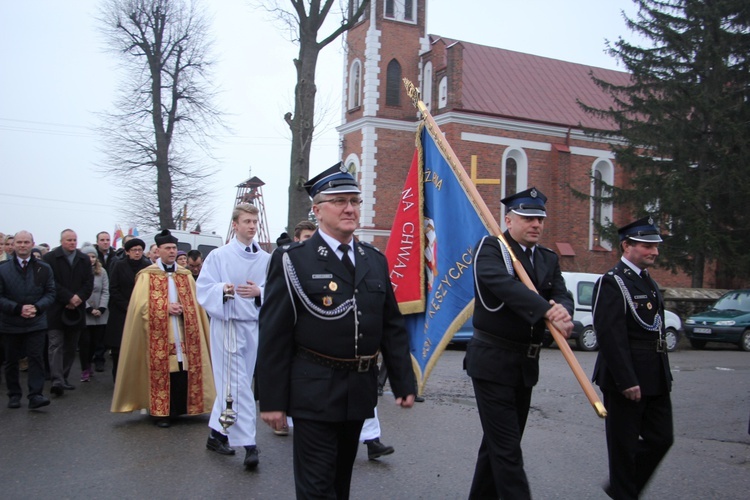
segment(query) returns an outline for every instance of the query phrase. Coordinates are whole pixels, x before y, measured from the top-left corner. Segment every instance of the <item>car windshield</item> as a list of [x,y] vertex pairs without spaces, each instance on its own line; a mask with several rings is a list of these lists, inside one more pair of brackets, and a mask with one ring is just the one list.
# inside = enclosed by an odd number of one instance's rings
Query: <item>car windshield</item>
[[750,292],[730,292],[720,298],[712,308],[716,310],[725,310],[723,311],[736,310],[746,312],[750,312]]

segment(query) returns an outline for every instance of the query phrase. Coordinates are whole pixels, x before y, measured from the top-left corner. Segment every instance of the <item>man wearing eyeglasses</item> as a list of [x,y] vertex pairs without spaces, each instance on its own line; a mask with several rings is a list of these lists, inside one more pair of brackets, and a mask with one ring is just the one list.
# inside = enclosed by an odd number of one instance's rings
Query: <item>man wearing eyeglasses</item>
[[390,284],[386,257],[374,247],[353,237],[360,218],[361,192],[353,176],[339,163],[307,182],[305,186],[313,201],[313,210],[320,227],[308,240],[291,244],[288,249],[273,253],[266,283],[266,299],[260,313],[260,333],[257,371],[261,418],[275,430],[284,429],[288,414],[293,420],[295,486],[298,498],[349,498],[351,476],[364,420],[373,416],[377,400],[377,360],[381,352],[389,372],[396,404],[408,409],[413,405],[415,383],[410,360],[407,333]]

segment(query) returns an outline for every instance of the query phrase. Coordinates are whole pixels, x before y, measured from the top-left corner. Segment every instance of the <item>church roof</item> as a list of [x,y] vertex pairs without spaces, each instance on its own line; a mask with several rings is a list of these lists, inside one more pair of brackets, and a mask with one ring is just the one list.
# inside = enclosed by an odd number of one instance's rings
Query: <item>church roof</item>
[[[447,47],[459,43],[463,49],[462,74],[460,106],[462,110],[564,126],[581,127],[608,130],[616,128],[612,121],[588,114],[577,104],[577,100],[600,109],[608,109],[614,101],[592,81],[590,73],[608,82],[620,85],[629,84],[629,73],[590,66],[461,41],[442,38]],[[432,40],[439,39],[433,35]]]

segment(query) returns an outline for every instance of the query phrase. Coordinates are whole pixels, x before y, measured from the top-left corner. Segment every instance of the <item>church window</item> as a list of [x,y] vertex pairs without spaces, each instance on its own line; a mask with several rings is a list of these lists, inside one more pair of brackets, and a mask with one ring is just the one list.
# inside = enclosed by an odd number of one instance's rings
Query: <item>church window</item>
[[424,67],[423,73],[422,90],[422,94],[421,98],[428,110],[432,109],[431,108],[432,92],[432,62],[427,62]]
[[413,0],[385,0],[385,18],[401,21],[414,23],[416,20],[416,2]]
[[393,59],[388,64],[386,74],[386,105],[393,106],[400,106],[401,87],[402,83],[401,78],[401,67],[397,60]]
[[355,60],[352,64],[350,69],[349,80],[348,108],[353,109],[360,106],[361,92],[361,63],[359,60]]
[[443,76],[439,82],[438,93],[438,109],[443,108],[447,106],[448,89],[447,88],[447,77]]
[[611,203],[607,203],[605,199],[610,193],[609,187],[614,183],[614,170],[612,164],[607,160],[600,160],[595,163],[592,174],[591,197],[591,222],[590,226],[591,244],[593,248],[603,248],[611,250],[612,244],[603,238],[602,227],[612,222],[613,216],[613,207]]
[[[502,183],[501,190],[501,199],[523,190],[527,188],[528,170],[528,159],[523,149],[509,148],[503,153],[503,162],[501,174]],[[504,217],[501,217],[502,223],[501,227],[505,230]],[[506,215],[505,211],[505,207],[500,204],[503,210],[503,216]]]
[[[360,7],[364,0],[349,0],[349,17],[353,16]],[[368,9],[365,9],[361,16],[357,21],[358,22],[362,21],[365,17]]]

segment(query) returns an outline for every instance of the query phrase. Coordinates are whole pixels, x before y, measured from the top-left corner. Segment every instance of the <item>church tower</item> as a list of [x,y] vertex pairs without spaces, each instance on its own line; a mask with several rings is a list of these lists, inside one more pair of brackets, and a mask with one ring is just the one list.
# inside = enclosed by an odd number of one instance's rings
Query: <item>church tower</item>
[[[338,129],[342,142],[342,157],[345,165],[358,176],[362,188],[364,201],[361,213],[359,238],[384,248],[414,150],[417,112],[405,91],[401,78],[407,78],[421,88],[420,54],[427,49],[425,0],[371,0],[369,8],[358,23],[346,34],[342,125]],[[350,8],[354,8],[362,0],[349,0]]]

